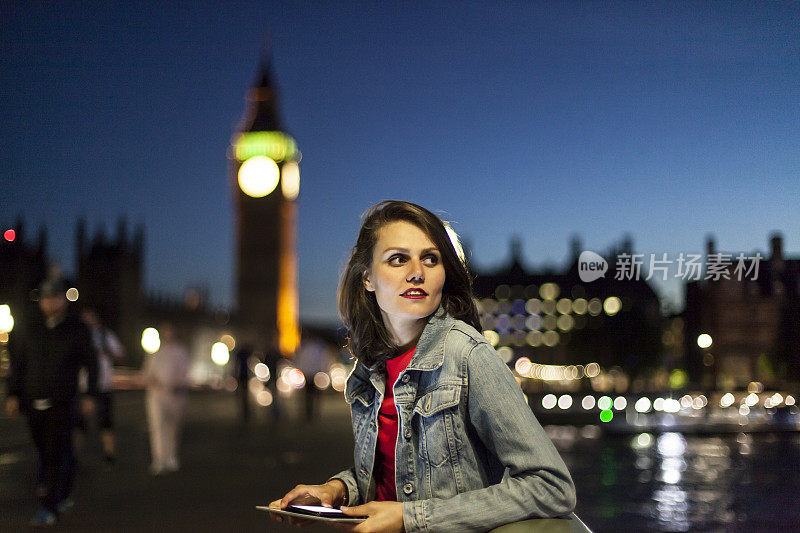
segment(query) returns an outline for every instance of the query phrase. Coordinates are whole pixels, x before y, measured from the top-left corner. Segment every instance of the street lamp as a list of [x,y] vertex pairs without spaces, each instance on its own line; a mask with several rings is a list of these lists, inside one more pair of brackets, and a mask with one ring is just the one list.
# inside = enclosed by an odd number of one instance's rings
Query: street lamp
[[149,354],[152,354],[158,351],[160,347],[160,339],[159,332],[155,328],[149,327],[144,330],[142,334],[141,344],[145,352]]
[[702,349],[707,349],[712,345],[713,341],[712,337],[708,333],[703,333],[698,336],[697,341],[697,345]]
[[0,333],[9,333],[13,330],[14,324],[14,320],[11,314],[10,305],[4,304],[0,306]]
[[229,360],[229,354],[228,347],[222,342],[217,342],[213,344],[211,351],[211,358],[214,363],[220,366],[223,366],[227,364]]

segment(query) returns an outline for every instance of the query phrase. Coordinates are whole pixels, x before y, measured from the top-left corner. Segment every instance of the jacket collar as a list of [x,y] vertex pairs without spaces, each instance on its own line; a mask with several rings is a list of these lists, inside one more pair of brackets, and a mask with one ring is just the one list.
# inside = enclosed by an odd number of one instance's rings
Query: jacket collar
[[[444,338],[457,321],[452,317],[440,306],[434,314],[429,319],[417,344],[414,355],[407,368],[410,370],[429,371],[437,369],[443,364],[444,356]],[[347,403],[352,403],[363,390],[364,382],[370,382],[374,388],[382,393],[385,387],[383,372],[376,372],[376,367],[367,367],[361,363],[357,362],[346,382],[345,396]]]
[[407,369],[414,370],[428,371],[437,369],[442,365],[444,357],[444,338],[455,322],[454,318],[447,314],[445,310],[440,306],[434,314],[429,319],[417,344],[414,355]]

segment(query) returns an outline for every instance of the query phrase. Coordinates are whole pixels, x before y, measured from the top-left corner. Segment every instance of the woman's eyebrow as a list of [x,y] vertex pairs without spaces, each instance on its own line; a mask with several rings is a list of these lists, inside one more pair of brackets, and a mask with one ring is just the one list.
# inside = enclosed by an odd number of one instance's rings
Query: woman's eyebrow
[[[388,247],[383,251],[383,255],[389,252],[397,252],[406,253],[406,254],[410,253],[408,249],[400,247]],[[421,251],[422,254],[434,251],[439,252],[438,247],[432,247],[426,248]]]
[[407,249],[400,247],[386,247],[388,248],[384,249],[383,254],[394,251],[395,252],[409,253],[408,249]]

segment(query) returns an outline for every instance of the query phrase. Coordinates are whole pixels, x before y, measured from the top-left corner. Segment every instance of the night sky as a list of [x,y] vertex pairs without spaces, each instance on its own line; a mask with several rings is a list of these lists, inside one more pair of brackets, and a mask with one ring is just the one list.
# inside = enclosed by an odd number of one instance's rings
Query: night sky
[[[572,235],[580,235],[584,248],[603,253],[630,233],[637,253],[702,252],[707,233],[716,235],[718,250],[767,253],[770,232],[783,231],[785,252],[795,257],[800,249],[800,2],[673,3],[485,2],[0,2],[0,14],[0,225],[9,226],[21,213],[31,236],[44,223],[49,231],[51,256],[73,272],[75,223],[83,215],[92,233],[101,225],[113,233],[119,216],[146,226],[146,287],[178,296],[189,285],[207,286],[215,304],[233,305],[233,218],[226,152],[266,49],[270,49],[285,130],[295,137],[302,152],[298,231],[301,316],[307,321],[334,323],[336,280],[357,232],[361,212],[385,198],[414,200],[445,217],[470,244],[476,266],[493,269],[508,259],[511,234],[521,236],[525,261],[531,267],[564,265]],[[655,286],[667,300],[681,305],[681,284],[675,281]]]

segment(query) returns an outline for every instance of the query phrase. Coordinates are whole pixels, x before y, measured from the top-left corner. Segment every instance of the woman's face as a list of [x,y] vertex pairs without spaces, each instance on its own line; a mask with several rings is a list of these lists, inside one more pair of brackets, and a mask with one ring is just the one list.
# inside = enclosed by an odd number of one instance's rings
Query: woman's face
[[379,228],[377,241],[374,247],[371,267],[364,276],[364,286],[369,291],[374,292],[385,323],[395,334],[427,317],[436,311],[441,301],[445,275],[441,253],[425,232],[412,223],[404,221],[394,221]]

